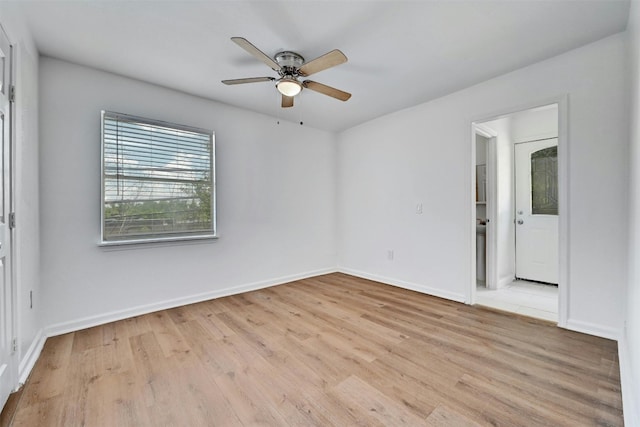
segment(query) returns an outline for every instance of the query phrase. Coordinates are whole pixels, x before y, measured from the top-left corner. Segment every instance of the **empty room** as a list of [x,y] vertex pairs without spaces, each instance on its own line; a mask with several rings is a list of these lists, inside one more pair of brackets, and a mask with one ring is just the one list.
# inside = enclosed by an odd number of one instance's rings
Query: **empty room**
[[0,121],[2,128],[0,187],[0,426],[591,426],[640,426],[640,5],[636,0],[228,1],[32,1],[0,0]]

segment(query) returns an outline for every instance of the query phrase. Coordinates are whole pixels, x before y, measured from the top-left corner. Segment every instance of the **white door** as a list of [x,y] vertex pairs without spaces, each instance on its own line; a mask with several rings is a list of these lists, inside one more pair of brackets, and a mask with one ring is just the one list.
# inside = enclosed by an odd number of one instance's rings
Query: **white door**
[[6,35],[0,27],[0,169],[0,408],[4,405],[10,393],[16,384],[17,370],[16,356],[13,346],[14,333],[13,316],[13,293],[11,269],[11,232],[9,228],[9,214],[11,206],[11,108],[9,96],[11,84],[11,48]]
[[516,204],[515,226],[516,242],[516,278],[557,284],[559,263],[558,250],[558,205],[557,138],[515,144]]

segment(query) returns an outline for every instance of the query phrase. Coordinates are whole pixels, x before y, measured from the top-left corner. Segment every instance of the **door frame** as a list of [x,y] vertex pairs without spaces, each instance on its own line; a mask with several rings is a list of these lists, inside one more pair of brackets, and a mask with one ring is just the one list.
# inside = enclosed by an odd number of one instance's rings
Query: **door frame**
[[[559,259],[558,296],[558,326],[566,329],[569,312],[570,291],[569,287],[570,279],[569,263],[570,259],[569,244],[569,180],[569,159],[570,155],[569,144],[568,121],[569,94],[563,94],[558,96],[537,101],[514,106],[470,120],[469,168],[470,184],[468,198],[469,202],[470,260],[470,278],[465,302],[470,305],[475,304],[476,296],[476,213],[475,192],[476,180],[475,176],[476,164],[476,135],[478,129],[482,130],[481,124],[490,121],[499,119],[519,112],[552,104],[558,104],[558,198],[558,226],[559,242],[558,255]],[[497,247],[497,241],[487,236],[487,253],[496,253]],[[495,223],[494,213],[487,204],[487,216]],[[496,184],[494,180],[486,192],[490,198]],[[492,260],[492,266],[487,266],[487,274],[491,271],[495,272],[495,256]]]
[[[7,239],[10,243],[8,255],[9,259],[8,267],[9,271],[8,277],[11,295],[10,308],[11,313],[9,317],[10,325],[11,341],[15,347],[11,354],[8,367],[12,390],[16,391],[19,387],[20,340],[19,336],[18,313],[18,292],[16,270],[16,245],[15,228],[7,224]],[[8,192],[5,209],[7,214],[14,213],[16,200],[15,194],[16,188],[16,139],[17,125],[15,100],[9,99],[8,113],[10,118],[7,122],[9,129],[8,151],[9,155],[5,166],[9,168],[8,177]],[[8,91],[16,86],[17,66],[17,52],[16,45],[12,43],[8,33],[0,22],[0,30],[9,41],[9,65],[7,69],[8,75]]]
[[[481,124],[474,124],[474,147],[477,134],[487,138],[486,157],[486,215],[489,220],[486,225],[486,229],[485,240],[486,244],[485,255],[486,262],[485,271],[485,283],[488,288],[495,289],[498,281],[495,257],[497,245],[497,238],[494,229],[495,221],[492,222],[491,218],[496,218],[496,202],[497,189],[496,180],[496,142],[497,132],[490,128]],[[474,242],[473,247],[474,252],[473,256],[474,260],[473,273],[476,281],[476,273],[477,247]],[[474,168],[472,184],[475,190],[476,184],[475,168]],[[473,214],[473,223],[476,224],[476,208],[474,205]],[[476,163],[475,152],[475,148],[473,154],[474,156],[473,163]],[[476,233],[475,226],[473,232]],[[474,288],[474,297],[475,295],[475,286]],[[477,234],[473,234],[475,235],[477,240]]]
[[[9,227],[9,237],[11,240],[10,252],[11,262],[11,280],[13,300],[12,303],[12,316],[13,338],[16,343],[16,350],[14,353],[14,392],[20,388],[20,364],[22,340],[19,333],[19,312],[20,310],[18,292],[19,294],[17,270],[17,248],[16,227]],[[9,160],[10,176],[9,212],[15,215],[16,209],[16,194],[17,184],[16,175],[17,129],[17,119],[16,98],[10,104],[10,145],[9,149],[10,153]],[[17,87],[17,61],[18,51],[17,44],[12,43],[8,33],[5,31],[11,45],[11,62],[10,71],[11,75],[10,79],[12,87]]]

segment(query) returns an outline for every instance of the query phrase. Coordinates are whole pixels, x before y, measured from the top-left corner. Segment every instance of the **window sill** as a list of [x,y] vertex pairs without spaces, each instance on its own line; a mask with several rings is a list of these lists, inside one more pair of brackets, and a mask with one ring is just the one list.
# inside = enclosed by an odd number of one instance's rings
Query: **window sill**
[[154,246],[159,244],[184,243],[195,242],[207,240],[215,240],[220,237],[217,235],[201,235],[199,236],[193,236],[171,237],[162,238],[144,239],[113,241],[102,241],[97,245],[100,247],[111,248],[137,246],[145,246],[149,245]]

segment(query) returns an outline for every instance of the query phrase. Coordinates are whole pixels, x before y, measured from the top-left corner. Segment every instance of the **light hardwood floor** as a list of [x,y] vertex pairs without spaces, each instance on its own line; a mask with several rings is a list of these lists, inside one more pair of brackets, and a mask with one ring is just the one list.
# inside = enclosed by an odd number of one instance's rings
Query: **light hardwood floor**
[[479,425],[524,426],[547,425],[560,426],[623,425],[616,342],[563,330],[547,322],[452,302],[342,274],[331,274],[257,291],[149,314],[48,339],[40,358],[24,388],[13,419],[13,426],[205,426],[266,425],[319,426],[384,425],[474,426]]

